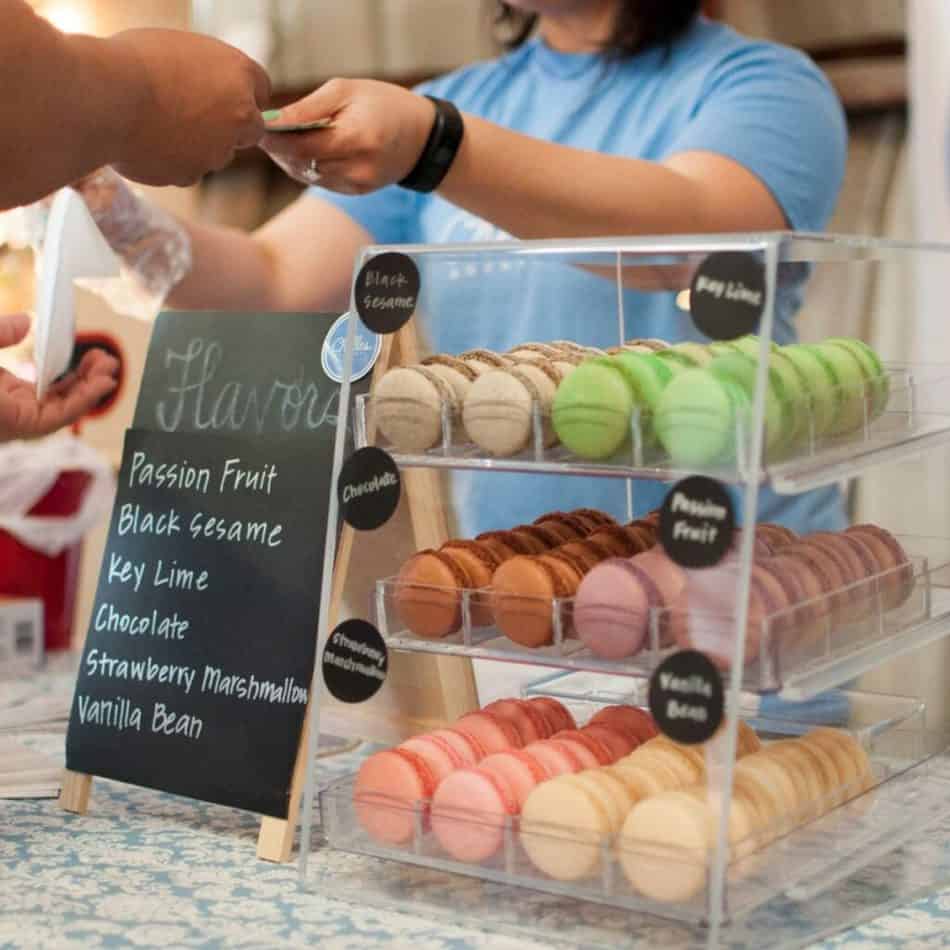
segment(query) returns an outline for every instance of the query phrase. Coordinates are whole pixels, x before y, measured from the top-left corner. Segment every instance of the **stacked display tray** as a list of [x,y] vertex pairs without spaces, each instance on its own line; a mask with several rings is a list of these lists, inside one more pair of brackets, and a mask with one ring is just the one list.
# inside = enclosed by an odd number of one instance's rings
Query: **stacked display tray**
[[[888,364],[889,396],[887,407],[880,416],[849,433],[817,439],[810,423],[802,428],[809,434],[794,449],[766,461],[762,479],[780,493],[792,494],[840,481],[883,462],[894,460],[950,441],[950,366]],[[542,415],[535,404],[533,416],[533,434],[527,449],[512,457],[490,457],[467,439],[448,402],[441,405],[442,434],[438,445],[424,452],[404,452],[376,433],[373,421],[374,397],[362,394],[355,399],[354,430],[357,448],[375,444],[390,451],[399,466],[459,469],[476,469],[671,481],[693,474],[703,474],[734,485],[749,481],[749,419],[738,417],[733,448],[725,453],[729,460],[704,467],[675,465],[646,435],[647,420],[635,411],[627,447],[611,459],[596,462],[571,455],[562,445],[544,448]]]
[[[869,670],[883,660],[913,650],[950,634],[950,544],[927,539],[901,538],[906,550],[925,552],[911,556],[914,578],[913,590],[900,606],[888,610],[879,593],[890,575],[875,575],[849,588],[870,606],[855,622],[834,627],[827,619],[803,637],[788,611],[769,616],[763,624],[757,658],[743,670],[743,688],[755,692],[781,691],[786,698],[805,698]],[[466,590],[412,586],[413,596],[459,600],[459,631],[439,640],[416,636],[405,627],[399,612],[399,598],[407,586],[395,576],[377,582],[374,609],[376,625],[391,649],[434,654],[446,654],[646,678],[675,647],[664,640],[662,632],[668,625],[670,610],[653,609],[645,646],[637,655],[622,659],[606,659],[596,656],[576,637],[571,620],[572,599],[543,600],[522,597],[524,610],[536,614],[551,611],[553,635],[551,645],[527,648],[503,636],[495,626],[476,627],[472,616],[491,614],[492,589]],[[706,632],[711,640],[732,635],[733,619],[693,613],[687,618],[691,628]],[[826,603],[837,592],[796,607],[816,606],[827,617]],[[625,621],[618,608],[617,621]]]
[[[735,843],[730,858],[724,910],[727,918],[738,918],[782,893],[797,900],[830,888],[876,854],[882,854],[950,814],[950,762],[942,754],[947,738],[923,730],[920,704],[910,699],[852,693],[850,708],[862,710],[854,729],[871,758],[874,784],[870,790],[842,789],[835,795],[845,803],[828,802],[826,814],[814,820],[797,819],[773,830],[774,839],[764,846],[760,840]],[[705,922],[710,911],[705,860],[670,849],[648,848],[630,840],[592,840],[589,834],[563,826],[521,828],[517,816],[506,818],[502,847],[491,859],[477,865],[456,861],[445,853],[427,826],[428,801],[412,804],[375,796],[372,806],[412,815],[414,832],[410,840],[397,846],[373,840],[361,827],[353,798],[354,776],[334,782],[321,795],[323,829],[334,848],[576,898],[695,923]],[[531,861],[521,835],[552,836],[559,847],[596,850],[591,873],[579,880],[557,881],[537,869]],[[688,875],[699,882],[692,896],[680,902],[660,902],[646,898],[629,883],[622,864],[643,860],[655,874]],[[486,819],[475,812],[456,816],[461,826]],[[787,720],[782,731],[804,733],[809,726]]]

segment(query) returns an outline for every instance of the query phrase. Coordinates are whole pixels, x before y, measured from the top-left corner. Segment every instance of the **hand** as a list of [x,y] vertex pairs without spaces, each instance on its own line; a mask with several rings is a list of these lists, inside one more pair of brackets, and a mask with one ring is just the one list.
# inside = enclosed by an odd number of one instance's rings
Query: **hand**
[[428,99],[394,85],[372,80],[333,79],[306,98],[282,110],[276,124],[293,124],[332,118],[332,127],[308,133],[276,133],[267,135],[260,145],[282,169],[298,180],[347,194],[364,194],[400,181],[413,169],[423,151],[435,118],[434,106]]
[[145,87],[144,101],[140,103],[138,116],[115,168],[126,177],[149,185],[189,185],[210,171],[224,167],[232,160],[235,150],[257,145],[265,130],[260,113],[270,98],[270,82],[264,69],[236,49],[211,38],[181,31],[138,29],[118,34],[109,41],[135,72],[134,82]]
[[[37,399],[34,386],[5,370],[0,370],[0,441],[35,438],[47,435],[76,421],[115,389],[118,361],[101,351],[94,350],[86,354],[75,372],[56,383],[42,402]],[[0,347],[12,346],[23,340],[29,329],[29,319],[24,315],[0,316]]]

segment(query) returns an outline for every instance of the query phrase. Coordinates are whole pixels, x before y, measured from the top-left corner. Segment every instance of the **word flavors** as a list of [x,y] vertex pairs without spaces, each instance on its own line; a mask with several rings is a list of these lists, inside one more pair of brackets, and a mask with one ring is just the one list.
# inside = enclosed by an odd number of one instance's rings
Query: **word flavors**
[[260,434],[266,431],[291,432],[299,430],[315,430],[327,425],[335,427],[337,422],[339,391],[336,387],[322,395],[314,381],[305,379],[302,363],[295,377],[285,378],[278,377],[261,386],[234,379],[219,379],[219,371],[225,356],[223,345],[194,337],[183,352],[167,349],[164,361],[170,375],[165,397],[156,404],[156,421],[161,431],[252,431]]
[[372,494],[397,485],[397,477],[392,473],[388,472],[382,475],[375,476],[370,480],[356,484],[349,484],[344,487],[342,498],[343,504],[346,504],[354,499],[368,494]]
[[[214,473],[211,467],[196,467],[186,460],[164,463],[153,463],[146,451],[134,451],[129,469],[128,482],[129,488],[150,487],[172,490],[188,490],[200,494],[209,494]],[[244,468],[240,458],[230,458],[224,461],[220,474],[215,480],[217,494],[245,492],[272,495],[273,484],[278,474],[277,464],[272,463],[266,464],[262,467]]]
[[[141,732],[143,723],[142,707],[133,704],[127,697],[118,697],[111,699],[94,699],[85,694],[77,694],[79,721],[84,725],[94,725],[121,731],[132,729]],[[172,712],[165,704],[156,702],[152,708],[149,731],[160,735],[171,736],[182,736],[190,740],[200,740],[204,726],[203,720],[196,716]]]
[[761,307],[763,303],[763,292],[750,289],[741,281],[728,281],[713,279],[702,275],[697,278],[695,289],[696,293],[706,293],[712,295],[718,300],[722,299],[739,302],[750,306]]

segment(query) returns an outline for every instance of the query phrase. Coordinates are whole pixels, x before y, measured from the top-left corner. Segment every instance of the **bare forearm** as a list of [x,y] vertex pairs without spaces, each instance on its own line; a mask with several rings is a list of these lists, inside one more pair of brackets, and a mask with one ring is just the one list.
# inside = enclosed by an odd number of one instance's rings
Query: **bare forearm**
[[0,128],[4,128],[3,147],[0,151],[0,208],[30,202],[100,166],[119,158],[132,121],[136,119],[141,91],[134,64],[108,40],[60,34],[21,0],[0,0],[0,13],[5,21],[0,37]]
[[[467,115],[466,134],[457,158],[439,191],[442,197],[522,239],[769,229],[783,227],[782,214],[763,186],[737,166],[732,187],[749,192],[749,200],[737,200],[735,189],[710,187],[700,163],[732,163],[714,156],[674,158],[666,164],[601,154],[534,139]],[[733,170],[727,167],[719,170],[729,176]]]

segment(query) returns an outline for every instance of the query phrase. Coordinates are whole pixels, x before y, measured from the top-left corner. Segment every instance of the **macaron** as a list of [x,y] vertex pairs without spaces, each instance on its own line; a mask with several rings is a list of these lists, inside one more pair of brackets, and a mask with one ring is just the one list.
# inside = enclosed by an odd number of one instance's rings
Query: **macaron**
[[599,786],[568,781],[576,776],[566,775],[536,786],[522,807],[520,826],[520,842],[529,859],[538,870],[554,879],[564,881],[578,880],[590,875],[599,867],[603,843],[613,832],[610,809],[605,805],[605,796],[610,795]]
[[639,535],[635,532],[622,525],[608,525],[600,528],[588,536],[587,540],[607,546],[616,557],[631,557],[645,549]]
[[542,696],[528,698],[527,703],[532,706],[540,709],[547,718],[553,734],[563,729],[576,729],[576,722],[569,709],[563,703],[552,697]]
[[[490,586],[494,572],[502,562],[497,553],[488,546],[478,541],[453,540],[447,543],[440,549],[440,553],[456,563],[467,576],[468,589],[473,590],[481,590]],[[493,617],[489,600],[486,596],[473,596],[469,598],[470,619],[473,627],[483,627],[491,624]]]
[[561,543],[586,537],[590,530],[587,522],[567,512],[550,512],[539,517],[534,523],[535,525],[556,526],[565,536]]
[[657,405],[654,424],[660,442],[675,464],[690,467],[698,467],[734,459],[736,452],[737,420],[747,418],[750,405],[745,391],[728,376],[715,374],[699,369],[687,369],[675,376],[665,388]]
[[456,770],[440,784],[433,797],[430,815],[432,832],[445,852],[457,861],[475,863],[487,860],[502,847],[506,820],[519,811],[516,795],[506,780],[494,771],[476,768]]
[[425,550],[411,557],[403,566],[398,575],[393,597],[395,610],[410,632],[426,639],[440,639],[459,631],[462,622],[461,605],[461,590],[473,586],[470,577],[460,562],[443,551]]
[[551,344],[537,343],[524,343],[508,351],[506,355],[510,360],[529,359],[536,359],[540,358],[548,360],[554,359],[562,354],[562,347]]
[[576,456],[588,459],[604,459],[613,456],[628,439],[633,408],[633,392],[625,376],[614,364],[610,358],[604,357],[586,361],[573,369],[559,386],[553,402],[552,417],[554,428],[561,443]]
[[508,534],[524,541],[522,549],[531,554],[541,554],[547,552],[552,546],[554,535],[541,526],[529,525],[521,525],[512,529]]
[[618,758],[611,747],[594,734],[581,729],[563,730],[555,734],[554,741],[573,743],[586,749],[594,756],[596,765],[600,766],[612,764]]
[[580,640],[597,656],[609,659],[619,659],[636,655],[646,644],[652,612],[664,606],[662,593],[650,574],[632,560],[620,558],[611,558],[594,567],[581,581],[576,593],[573,613],[575,629]]
[[515,455],[530,445],[534,434],[535,413],[539,413],[541,429],[539,435],[544,447],[552,446],[557,439],[550,421],[551,406],[560,380],[560,374],[550,364],[520,363],[484,372],[471,386],[462,409],[462,420],[469,437],[486,453],[501,457]]
[[626,705],[609,705],[596,712],[588,724],[592,725],[602,723],[622,729],[641,744],[658,735],[659,730],[652,716],[644,710],[638,707]]
[[499,558],[503,562],[517,555],[529,555],[538,553],[545,549],[544,543],[534,537],[507,531],[489,531],[478,535],[475,540],[488,546]]
[[487,756],[479,765],[480,769],[494,774],[504,781],[514,794],[519,814],[525,801],[536,786],[554,777],[553,773],[537,758],[523,750],[514,750]]
[[583,762],[568,744],[559,744],[552,741],[543,740],[525,747],[523,751],[537,760],[549,773],[552,777],[581,771],[584,767]]
[[641,430],[648,444],[652,444],[656,438],[653,422],[660,397],[675,373],[669,361],[657,358],[655,352],[632,352],[626,349],[613,357],[613,362],[624,375],[633,392],[635,405],[639,411]]
[[485,707],[483,711],[506,720],[514,727],[519,736],[521,746],[526,746],[552,734],[542,716],[532,707],[528,704],[516,699],[502,699],[491,703]]
[[836,379],[840,398],[839,412],[835,423],[831,430],[831,434],[840,435],[860,429],[870,418],[868,388],[870,380],[864,362],[849,349],[835,345],[811,344],[809,348],[831,366]]
[[855,537],[871,549],[879,563],[881,572],[877,578],[884,610],[894,609],[907,601],[913,592],[915,585],[914,567],[903,547],[894,535],[880,526],[871,524],[858,524],[847,529],[846,534]]
[[794,344],[781,347],[781,354],[794,365],[805,382],[805,390],[808,395],[807,405],[808,413],[802,421],[801,435],[806,441],[820,439],[832,431],[836,426],[842,402],[842,395],[837,374],[833,366],[820,354],[804,344]]
[[[496,570],[492,580],[491,603],[496,626],[507,637],[520,645],[533,648],[550,644],[555,635],[553,601],[572,598],[581,580],[576,570],[567,560],[550,557],[546,558],[519,556],[505,562]],[[562,612],[562,623],[566,622],[566,615]]]
[[887,406],[890,393],[890,380],[885,367],[876,351],[861,340],[853,338],[828,338],[823,342],[827,345],[844,347],[854,354],[864,365],[865,374],[869,384],[868,388],[871,399],[871,412],[872,418],[876,418],[882,414]]
[[363,761],[356,778],[353,793],[354,809],[358,822],[374,840],[389,844],[403,844],[412,838],[419,810],[426,810],[438,784],[437,777],[424,758],[409,750],[397,748],[378,752]]
[[646,352],[655,353],[670,348],[669,342],[655,338],[635,338],[622,343],[622,349],[637,352]]
[[378,382],[373,393],[373,418],[383,436],[399,452],[421,452],[430,449],[441,441],[443,433],[443,406],[453,415],[458,411],[453,389],[439,374],[424,366],[391,368]]
[[480,711],[467,714],[458,719],[452,728],[456,731],[473,737],[485,750],[488,755],[521,747],[521,737],[513,725],[506,720],[485,711]]
[[473,382],[477,379],[478,374],[472,366],[459,358],[441,354],[437,354],[422,360],[420,365],[441,378],[451,387],[453,393],[455,406],[460,407],[463,403]]
[[503,368],[510,365],[510,361],[505,357],[491,351],[483,349],[473,349],[460,354],[458,358],[471,367],[479,376],[494,369]]
[[450,727],[433,731],[427,735],[433,738],[440,740],[449,745],[462,761],[462,765],[467,767],[475,765],[488,754],[484,746],[474,735],[464,733]]
[[706,883],[710,823],[704,806],[693,797],[675,792],[666,792],[639,802],[631,809],[623,825],[618,844],[618,856],[625,875],[635,891],[652,900],[667,903],[687,901],[701,893]]
[[613,763],[630,753],[638,746],[639,742],[630,735],[628,731],[613,727],[605,722],[589,724],[581,729],[584,734],[592,736],[600,742],[610,751]]
[[709,350],[707,345],[692,341],[684,341],[673,344],[670,348],[673,352],[686,356],[697,366],[702,367],[707,365],[713,360],[714,356]]
[[437,785],[454,770],[465,766],[467,762],[463,756],[451,743],[446,741],[444,737],[423,734],[405,741],[397,747],[416,754],[426,762],[433,774]]

